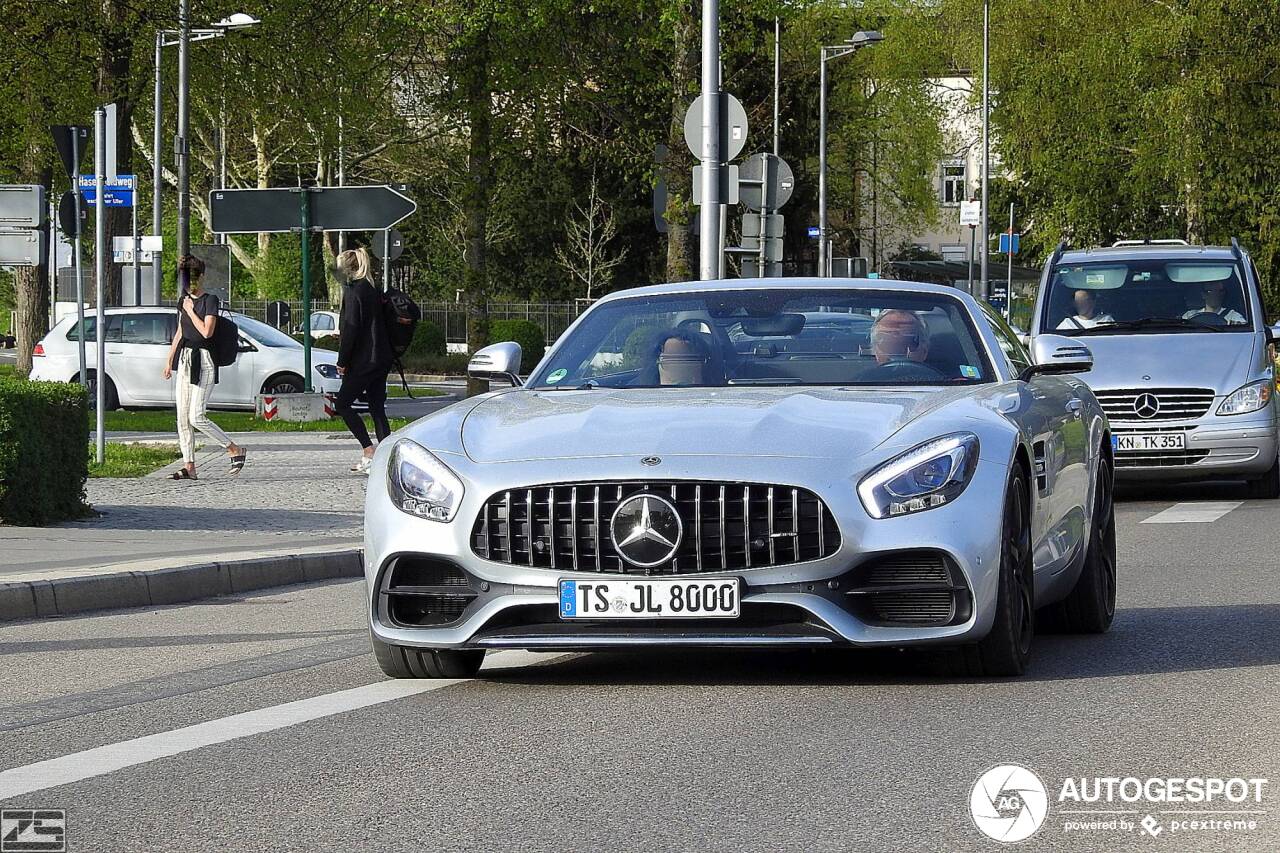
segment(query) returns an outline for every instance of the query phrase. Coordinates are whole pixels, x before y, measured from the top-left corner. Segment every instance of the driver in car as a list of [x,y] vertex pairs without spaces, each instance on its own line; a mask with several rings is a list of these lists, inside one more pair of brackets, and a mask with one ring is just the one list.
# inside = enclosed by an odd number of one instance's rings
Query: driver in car
[[922,363],[927,359],[929,347],[928,331],[922,319],[912,312],[900,309],[893,309],[883,312],[871,329],[871,341],[874,355],[879,366],[894,363]]
[[1228,324],[1245,324],[1245,318],[1235,310],[1225,307],[1225,298],[1226,282],[1219,280],[1205,283],[1203,289],[1205,303],[1203,307],[1190,310],[1183,315],[1183,319],[1191,319],[1202,314],[1213,314],[1219,316]]
[[695,386],[707,384],[706,375],[710,354],[706,342],[694,333],[677,330],[663,334],[658,340],[655,347],[655,356],[658,384],[664,386]]

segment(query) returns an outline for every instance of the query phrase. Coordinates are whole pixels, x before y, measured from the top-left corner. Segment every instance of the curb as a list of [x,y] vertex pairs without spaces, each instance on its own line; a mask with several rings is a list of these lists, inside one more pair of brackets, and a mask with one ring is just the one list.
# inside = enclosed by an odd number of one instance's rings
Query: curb
[[0,622],[72,615],[107,609],[169,605],[295,584],[363,576],[363,560],[360,550],[347,550],[321,554],[288,555],[151,570],[0,583]]

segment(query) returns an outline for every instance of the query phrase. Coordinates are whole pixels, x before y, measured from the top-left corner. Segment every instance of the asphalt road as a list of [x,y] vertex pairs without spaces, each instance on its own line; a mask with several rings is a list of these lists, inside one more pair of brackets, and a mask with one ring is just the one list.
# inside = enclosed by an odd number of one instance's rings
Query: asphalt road
[[[1099,637],[1039,636],[1032,671],[1023,679],[978,681],[939,676],[936,658],[912,654],[726,652],[558,655],[492,654],[480,679],[460,682],[386,682],[368,652],[360,583],[336,583],[146,612],[121,612],[0,627],[5,690],[0,700],[0,806],[66,810],[69,849],[78,851],[377,850],[1004,850],[979,832],[969,812],[969,794],[978,777],[994,765],[1017,764],[1036,772],[1049,791],[1050,811],[1037,834],[1015,848],[1039,850],[1280,850],[1280,595],[1276,567],[1280,502],[1244,501],[1236,488],[1202,488],[1131,495],[1118,506],[1122,604],[1112,633]],[[1266,777],[1261,804],[1059,803],[1058,795],[1067,777]],[[1254,820],[1254,830],[1175,829],[1175,820]],[[1068,820],[1127,820],[1136,828],[1065,831]],[[1206,810],[1259,812],[1247,815],[1186,814]],[[1149,814],[1158,838],[1137,826]],[[1071,808],[1124,814],[1070,815]]]

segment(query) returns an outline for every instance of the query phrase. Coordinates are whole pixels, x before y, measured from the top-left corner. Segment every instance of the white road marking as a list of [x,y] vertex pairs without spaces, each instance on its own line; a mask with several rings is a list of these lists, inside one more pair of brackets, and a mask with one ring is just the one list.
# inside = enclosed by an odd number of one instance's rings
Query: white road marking
[[[463,683],[471,679],[406,679],[385,681],[230,716],[164,732],[107,745],[0,772],[0,801],[110,773],[122,769],[205,747],[415,695]],[[490,671],[545,663],[567,655],[511,651],[489,652],[484,669]]]
[[1143,524],[1209,523],[1216,521],[1242,505],[1244,501],[1227,501],[1211,502],[1191,502],[1179,503],[1142,521]]

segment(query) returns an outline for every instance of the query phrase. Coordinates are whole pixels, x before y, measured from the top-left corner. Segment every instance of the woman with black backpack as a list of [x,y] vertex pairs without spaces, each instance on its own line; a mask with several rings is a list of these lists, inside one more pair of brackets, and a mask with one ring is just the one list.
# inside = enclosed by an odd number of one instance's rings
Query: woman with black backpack
[[194,256],[185,256],[179,260],[179,274],[186,273],[189,284],[179,303],[179,322],[163,372],[164,379],[169,380],[176,370],[177,429],[185,466],[171,476],[176,480],[196,480],[194,431],[198,430],[225,449],[231,458],[231,474],[238,474],[243,469],[246,458],[246,449],[235,444],[225,432],[207,417],[208,398],[218,378],[218,367],[212,352],[216,326],[218,322],[219,301],[216,295],[203,291],[202,282],[206,265]]
[[337,271],[345,281],[339,327],[339,351],[336,367],[343,380],[334,407],[363,449],[362,457],[351,471],[367,475],[376,450],[362,418],[353,409],[354,400],[362,397],[366,400],[378,442],[384,440],[391,432],[385,409],[388,376],[394,360],[380,292],[372,285],[370,257],[365,247],[341,252],[336,261]]

